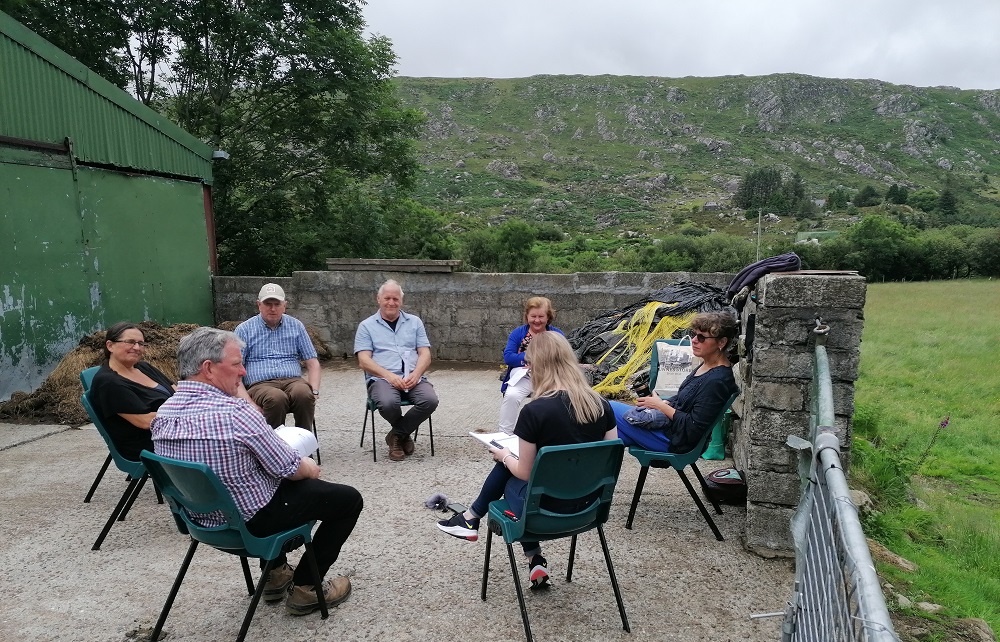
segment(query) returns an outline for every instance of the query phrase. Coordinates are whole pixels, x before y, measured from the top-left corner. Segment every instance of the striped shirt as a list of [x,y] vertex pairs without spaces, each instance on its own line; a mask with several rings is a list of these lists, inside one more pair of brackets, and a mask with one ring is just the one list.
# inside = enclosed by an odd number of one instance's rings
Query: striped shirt
[[[166,457],[207,464],[217,475],[230,492],[244,520],[248,520],[271,500],[281,480],[295,474],[300,461],[300,455],[275,434],[260,412],[245,400],[232,396],[209,384],[186,380],[178,383],[176,393],[160,407],[150,428],[155,452]],[[191,514],[192,518],[208,528],[226,523],[220,512],[205,514]]]
[[298,377],[302,375],[301,361],[317,358],[316,350],[303,324],[298,320],[288,315],[283,315],[280,323],[273,329],[268,326],[259,313],[238,325],[234,331],[245,343],[242,353],[247,374],[244,378],[244,384],[248,387],[260,381],[284,378]]

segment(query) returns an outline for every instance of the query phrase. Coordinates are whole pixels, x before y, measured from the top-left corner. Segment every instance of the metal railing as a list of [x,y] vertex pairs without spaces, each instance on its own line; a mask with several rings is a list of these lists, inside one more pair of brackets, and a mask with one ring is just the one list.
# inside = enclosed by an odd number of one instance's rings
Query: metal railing
[[817,319],[814,331],[816,342],[813,364],[813,382],[810,442],[790,435],[788,444],[799,451],[799,467],[803,480],[803,493],[791,526],[796,556],[796,573],[792,597],[786,610],[782,630],[782,642],[817,641],[898,642],[855,505],[851,499],[840,455],[840,443],[835,430],[832,384],[825,343],[830,328]]

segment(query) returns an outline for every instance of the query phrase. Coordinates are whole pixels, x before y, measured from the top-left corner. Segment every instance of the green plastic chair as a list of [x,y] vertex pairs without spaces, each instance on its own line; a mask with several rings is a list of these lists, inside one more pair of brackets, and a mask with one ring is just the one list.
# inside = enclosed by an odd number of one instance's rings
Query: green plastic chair
[[[115,521],[123,521],[131,508],[147,480],[148,475],[142,463],[127,459],[120,454],[90,402],[86,392],[81,397],[81,402],[98,432],[104,440],[109,450],[109,457],[122,472],[126,473],[129,483],[91,549],[98,550],[109,533]],[[91,497],[107,467],[106,462],[85,501]],[[92,368],[81,372],[81,381],[87,371],[93,371],[88,375],[89,380],[85,384],[85,389],[89,390],[89,385],[97,368]],[[162,498],[157,488],[157,498],[159,503],[163,503]]]
[[[91,487],[85,497],[84,503],[89,503],[93,496],[103,477],[113,460],[112,456],[109,452]],[[88,394],[94,377],[100,368],[96,366],[84,370],[79,373],[84,395]]]
[[[373,447],[373,461],[377,462],[377,453],[378,445],[376,441],[375,430],[375,419],[377,408],[373,399],[366,392],[366,406],[363,425],[361,434],[360,447],[363,447],[369,418],[371,416],[371,431]],[[430,415],[427,419],[431,456],[434,456],[433,425],[433,419]],[[405,400],[401,400],[401,407],[405,408],[412,405],[411,401]],[[419,432],[419,428],[412,433],[415,440]]]
[[[544,447],[538,451],[527,487],[524,514],[515,520],[504,513],[510,509],[506,499],[496,500],[489,505],[487,538],[482,583],[481,597],[485,602],[493,533],[501,535],[506,545],[527,642],[533,641],[513,548],[514,543],[522,541],[542,541],[572,537],[566,579],[571,582],[577,535],[593,529],[597,529],[624,631],[631,632],[602,525],[607,521],[624,454],[624,443],[617,439],[592,443]],[[570,514],[556,513],[544,508],[545,497],[567,500],[591,501],[581,511]]]
[[[236,641],[241,642],[245,637],[262,594],[267,576],[274,567],[280,554],[305,545],[304,562],[308,563],[312,574],[323,620],[329,615],[313,550],[311,536],[315,521],[309,521],[298,527],[265,537],[256,537],[250,533],[229,491],[214,472],[206,464],[190,462],[165,457],[143,450],[140,456],[154,482],[166,497],[178,530],[191,538],[191,543],[150,638],[151,642],[156,642],[199,543],[204,543],[226,553],[239,555],[248,592],[252,597]],[[205,528],[193,520],[188,513],[210,513],[220,511],[226,521],[225,525]],[[255,589],[247,560],[248,556],[267,560]]]
[[[740,393],[735,393],[725,403],[712,428],[706,431],[699,442],[687,453],[680,454],[648,450],[638,447],[630,447],[628,452],[639,461],[641,468],[637,481],[626,525],[626,529],[631,529],[634,517],[649,468],[673,468],[678,474],[717,539],[722,542],[724,538],[684,472],[684,468],[690,466],[703,488],[706,482],[696,463],[707,446],[709,438],[717,424],[725,420],[726,413]],[[715,497],[708,496],[717,514],[722,514],[721,508]]]

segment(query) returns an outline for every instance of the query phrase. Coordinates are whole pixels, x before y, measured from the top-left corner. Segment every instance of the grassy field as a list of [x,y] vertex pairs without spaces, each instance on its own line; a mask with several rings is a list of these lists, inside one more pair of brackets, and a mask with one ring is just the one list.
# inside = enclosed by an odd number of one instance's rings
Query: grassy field
[[982,618],[1000,632],[1000,488],[1000,281],[944,281],[923,283],[871,284],[868,289],[860,375],[856,391],[854,462],[851,485],[860,485],[873,494],[877,510],[864,520],[868,534],[919,566],[910,574],[888,566],[879,570],[906,597],[938,603],[946,607],[945,616]]

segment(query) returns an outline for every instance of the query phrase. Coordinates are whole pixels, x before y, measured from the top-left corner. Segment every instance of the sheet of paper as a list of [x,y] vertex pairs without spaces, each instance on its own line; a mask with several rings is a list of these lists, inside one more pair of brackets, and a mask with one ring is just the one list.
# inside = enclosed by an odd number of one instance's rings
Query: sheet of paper
[[519,439],[517,436],[507,434],[503,432],[485,433],[470,432],[469,435],[488,446],[494,442],[501,447],[507,448],[516,455],[518,455]]
[[529,373],[528,368],[522,367],[516,367],[511,370],[507,383],[509,387],[517,383]]

